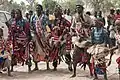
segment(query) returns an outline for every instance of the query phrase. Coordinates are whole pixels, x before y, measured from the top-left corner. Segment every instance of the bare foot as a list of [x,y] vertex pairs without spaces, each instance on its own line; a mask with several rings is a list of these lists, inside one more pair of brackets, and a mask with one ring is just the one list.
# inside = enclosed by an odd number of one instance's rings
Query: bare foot
[[70,77],[72,78],[76,77],[76,74],[74,74]]
[[34,68],[33,71],[35,71],[40,70],[38,68]]

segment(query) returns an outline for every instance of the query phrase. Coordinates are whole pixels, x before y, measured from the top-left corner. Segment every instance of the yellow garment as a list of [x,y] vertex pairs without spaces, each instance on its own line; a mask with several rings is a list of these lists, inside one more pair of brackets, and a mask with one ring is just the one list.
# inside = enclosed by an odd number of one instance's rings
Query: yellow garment
[[51,32],[51,31],[48,25],[47,24],[46,29],[48,33]]
[[53,15],[49,15],[49,20],[55,20],[55,16]]

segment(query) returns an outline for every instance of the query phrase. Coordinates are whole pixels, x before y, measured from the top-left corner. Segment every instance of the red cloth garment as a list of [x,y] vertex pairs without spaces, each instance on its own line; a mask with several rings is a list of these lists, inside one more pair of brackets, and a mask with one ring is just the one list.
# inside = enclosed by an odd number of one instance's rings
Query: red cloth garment
[[120,57],[116,59],[117,65],[118,63],[118,68],[120,68]]
[[115,17],[115,21],[116,20],[120,18],[120,13],[118,16],[116,13]]
[[17,21],[13,20],[11,24],[10,31],[10,36],[11,38],[10,39],[12,40],[13,48],[13,52],[15,56],[16,54],[17,62],[22,63],[27,59],[28,59],[28,54],[27,56],[28,52],[28,48],[27,50],[29,41],[30,34],[29,36],[30,32],[30,27],[29,23],[25,20],[23,19],[21,19]]
[[72,46],[72,37],[68,32],[66,40],[66,50],[71,50]]
[[55,47],[52,51],[49,56],[50,57],[50,61],[52,61],[59,58],[58,57],[59,48]]

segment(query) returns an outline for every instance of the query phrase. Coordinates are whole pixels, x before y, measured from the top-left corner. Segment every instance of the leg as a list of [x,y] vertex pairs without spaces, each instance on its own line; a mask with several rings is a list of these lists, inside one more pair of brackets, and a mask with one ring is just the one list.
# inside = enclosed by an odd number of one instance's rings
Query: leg
[[118,68],[119,70],[118,74],[119,72],[119,80],[120,80],[120,68]]
[[15,66],[11,65],[11,72],[13,72],[13,67]]
[[109,80],[107,78],[107,74],[105,69],[104,74],[104,79],[107,80]]
[[35,65],[35,69],[34,67],[33,71],[39,70],[38,67],[38,62],[34,61]]
[[48,71],[49,69],[50,71],[49,62],[49,58],[47,54],[45,58],[46,59],[46,63],[47,67],[46,65]]
[[90,63],[88,63],[88,65],[90,72],[90,76],[93,77],[93,72],[92,74],[93,69],[92,68],[92,64]]
[[8,66],[8,76],[11,76],[10,66],[9,68]]
[[30,58],[28,61],[28,71],[31,72],[31,69],[32,63]]
[[56,72],[57,68],[57,62],[59,62],[55,59],[53,62],[54,69]]
[[[94,70],[94,75],[95,75],[95,77],[94,80],[98,79],[98,77],[96,71]],[[95,69],[95,68],[94,68]]]
[[76,72],[77,62],[74,62],[73,65],[74,70],[73,68],[73,70],[74,72],[72,76],[70,77],[76,77]]
[[71,72],[73,70],[72,67],[71,57],[70,54],[66,54],[65,56],[66,62],[68,64],[68,68]]
[[47,66],[47,70],[50,70],[49,63],[49,61],[46,61]]

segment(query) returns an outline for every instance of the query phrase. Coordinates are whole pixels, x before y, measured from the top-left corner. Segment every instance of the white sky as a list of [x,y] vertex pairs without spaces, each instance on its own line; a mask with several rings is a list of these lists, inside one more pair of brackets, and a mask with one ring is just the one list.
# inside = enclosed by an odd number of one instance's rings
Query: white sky
[[[26,3],[27,4],[28,4],[26,0],[12,0],[18,3],[20,3],[22,1]],[[44,0],[35,0],[40,4],[42,4],[42,1]]]

